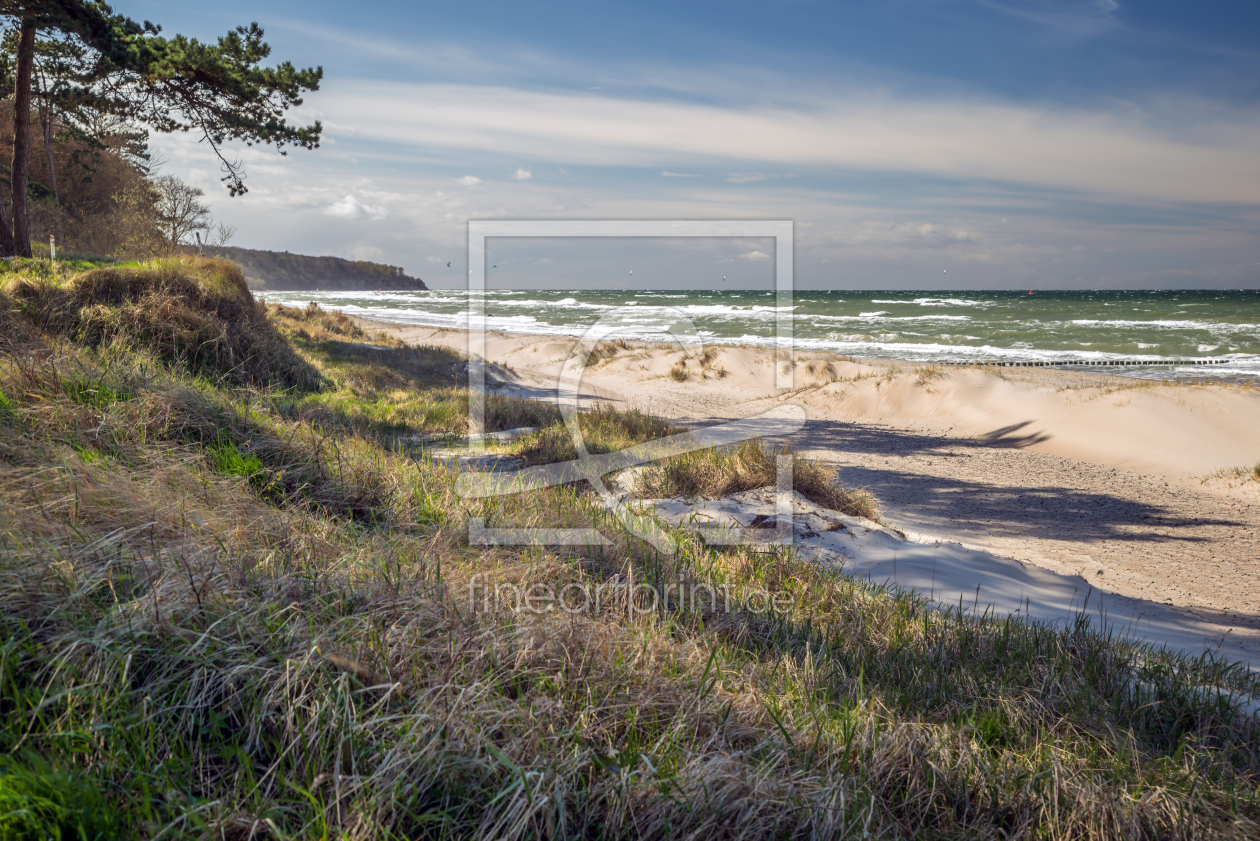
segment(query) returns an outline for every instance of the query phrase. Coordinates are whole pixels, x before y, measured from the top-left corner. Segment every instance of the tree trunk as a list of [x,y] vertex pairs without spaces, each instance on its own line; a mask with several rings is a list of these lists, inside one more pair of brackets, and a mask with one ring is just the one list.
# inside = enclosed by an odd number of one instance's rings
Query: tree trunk
[[15,79],[13,160],[12,170],[13,238],[17,256],[32,257],[27,197],[29,170],[29,158],[31,87],[36,29],[33,23],[24,20],[18,43]]
[[42,72],[40,78],[40,94],[38,108],[47,163],[49,182],[56,204],[56,212],[54,216],[55,234],[59,239],[62,233],[60,224],[61,204],[57,180],[53,148],[54,135],[53,116],[52,108],[48,103]]
[[0,194],[0,256],[9,257],[15,256],[15,246],[12,234],[12,227],[8,211],[4,200],[2,194]]

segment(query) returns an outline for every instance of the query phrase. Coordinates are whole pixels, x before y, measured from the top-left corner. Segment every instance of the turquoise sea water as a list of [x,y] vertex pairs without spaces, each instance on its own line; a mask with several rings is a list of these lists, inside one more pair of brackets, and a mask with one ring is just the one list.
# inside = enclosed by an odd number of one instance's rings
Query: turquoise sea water
[[[689,320],[703,340],[723,344],[774,345],[775,319],[790,312],[797,348],[868,357],[931,362],[1051,362],[1132,360],[1143,364],[1108,371],[1140,377],[1215,377],[1238,381],[1260,379],[1260,291],[974,292],[796,292],[789,308],[776,307],[775,293],[757,291],[644,291],[572,290],[550,291],[486,291],[486,326],[491,330],[539,334],[580,335],[600,318],[615,319],[622,336],[657,341],[667,327]],[[311,301],[352,314],[406,323],[457,328],[467,327],[468,294],[462,291],[438,290],[426,292],[299,292],[266,294],[267,300],[299,306]],[[1157,363],[1190,359],[1215,359],[1225,363],[1202,368]]]

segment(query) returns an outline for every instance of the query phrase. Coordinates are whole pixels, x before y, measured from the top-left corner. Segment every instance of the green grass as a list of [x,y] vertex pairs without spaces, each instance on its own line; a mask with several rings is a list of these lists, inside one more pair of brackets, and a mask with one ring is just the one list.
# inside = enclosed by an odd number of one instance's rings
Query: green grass
[[0,285],[8,277],[19,277],[23,279],[35,278],[44,283],[60,285],[67,279],[97,268],[117,264],[113,259],[71,254],[59,254],[57,261],[50,261],[45,256],[32,259],[19,257],[9,260],[0,261]]
[[[21,338],[0,348],[0,383],[11,413],[0,441],[0,801],[11,804],[0,837],[233,838],[676,838],[1254,838],[1260,830],[1260,726],[1241,707],[1260,693],[1256,677],[1233,663],[1151,650],[1102,631],[1085,615],[1069,628],[967,614],[811,566],[796,556],[706,547],[679,530],[675,554],[663,555],[613,522],[586,488],[562,487],[488,500],[461,499],[454,472],[397,447],[398,430],[432,431],[384,409],[424,398],[458,404],[445,351],[405,349],[375,337],[339,335],[314,314],[300,324],[268,314],[296,358],[327,381],[322,391],[304,394],[215,375],[135,338],[95,342],[41,324],[12,297],[0,296],[0,333]],[[498,527],[599,527],[609,545],[560,548],[468,545],[467,517]],[[599,606],[579,614],[516,611],[493,594],[507,587],[600,587]],[[580,421],[594,451],[673,432],[669,423],[605,409]],[[767,451],[705,455],[691,473],[756,472]],[[561,435],[545,431],[520,445],[542,460],[567,454]],[[680,599],[680,586],[724,588],[716,598]],[[500,421],[547,410],[505,405]]]
[[0,837],[10,841],[105,841],[116,838],[119,827],[117,817],[110,802],[102,793],[96,781],[84,775],[52,769],[39,755],[20,755],[0,758]]
[[[578,421],[587,452],[593,454],[611,453],[644,442],[683,432],[685,429],[637,410],[618,410],[605,404],[599,404],[594,409],[580,413]],[[533,425],[543,427],[536,433],[522,440],[510,450],[525,459],[527,464],[546,464],[577,459],[577,451],[569,430],[563,423],[546,416],[538,420],[551,423],[520,424],[516,427]]]
[[[331,385],[319,393],[280,396],[273,401],[275,410],[285,416],[329,427],[352,428],[380,436],[385,442],[401,435],[467,434],[467,361],[457,353],[438,346],[413,347],[381,336],[370,337],[343,314],[326,312],[313,303],[304,310],[276,305],[267,306],[272,322],[301,349],[304,356]],[[530,426],[543,427],[556,422],[560,414],[549,405],[491,393],[485,399],[487,431],[496,431]]]
[[88,446],[78,443],[71,443],[71,448],[84,464],[93,464],[106,456],[102,453]]
[[92,407],[102,408],[112,403],[121,402],[131,399],[131,394],[125,385],[118,385],[102,380],[97,381],[68,378],[63,380],[62,387],[67,397],[76,403]]
[[206,448],[207,457],[215,470],[225,475],[251,479],[266,470],[262,462],[256,455],[243,455],[233,441],[221,441]]

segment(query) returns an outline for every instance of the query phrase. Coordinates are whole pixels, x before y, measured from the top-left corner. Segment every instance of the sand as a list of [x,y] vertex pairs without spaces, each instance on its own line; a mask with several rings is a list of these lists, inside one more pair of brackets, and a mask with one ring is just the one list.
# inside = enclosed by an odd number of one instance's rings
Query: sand
[[[797,494],[791,494],[793,545],[808,560],[875,583],[916,590],[947,607],[999,616],[1012,615],[1072,628],[1079,614],[1085,614],[1093,625],[1115,635],[1152,642],[1195,655],[1209,649],[1230,660],[1255,663],[1255,651],[1213,620],[1173,606],[1121,595],[1096,586],[1083,577],[1056,572],[948,540],[910,539],[888,527],[823,509]],[[715,501],[665,500],[646,502],[663,519],[688,528],[699,524],[710,527],[745,528],[757,522],[762,528],[778,526],[786,508],[771,490],[741,492]]]
[[[844,484],[868,487],[880,501],[886,520],[925,544],[951,543],[1072,579],[1139,612],[1185,618],[1177,646],[1184,648],[1186,627],[1206,641],[1226,639],[1235,656],[1260,655],[1260,483],[1215,472],[1260,463],[1260,389],[1218,384],[1179,384],[1049,369],[934,368],[876,360],[853,360],[815,353],[785,355],[757,348],[717,347],[704,364],[675,345],[638,343],[587,370],[582,383],[583,398],[637,407],[690,424],[706,425],[758,415],[776,404],[802,406],[809,420],[789,439],[793,449],[835,466]],[[557,374],[576,342],[564,337],[488,334],[485,357],[502,366],[493,388],[546,399],[553,396]],[[366,322],[412,342],[468,349],[463,332]],[[774,367],[791,364],[795,388],[776,393]],[[689,378],[676,382],[669,372],[682,359]],[[977,556],[955,566],[983,575]],[[959,591],[975,591],[974,579],[954,581]]]

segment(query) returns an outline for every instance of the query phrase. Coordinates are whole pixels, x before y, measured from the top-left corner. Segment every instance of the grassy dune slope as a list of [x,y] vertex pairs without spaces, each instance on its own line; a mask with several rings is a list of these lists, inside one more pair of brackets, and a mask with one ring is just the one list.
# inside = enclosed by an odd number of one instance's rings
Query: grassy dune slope
[[[321,310],[267,307],[254,301],[229,265],[189,259],[71,273],[36,263],[10,265],[0,292],[0,838],[838,837],[981,838],[1255,837],[1260,831],[1260,726],[1242,710],[1260,684],[1232,665],[1152,652],[1100,634],[1085,618],[1066,630],[963,615],[810,567],[791,556],[706,548],[683,532],[674,557],[660,555],[601,514],[587,488],[560,487],[492,501],[463,501],[454,491],[455,472],[405,449],[415,437],[463,432],[463,361],[444,349],[400,347]],[[468,545],[468,516],[499,526],[599,527],[610,545],[564,549]],[[752,483],[766,455],[705,456],[697,469],[657,475],[658,488],[705,494]],[[537,462],[565,456],[554,408],[498,396],[487,401],[490,428],[545,427],[526,447]],[[592,453],[669,433],[668,426],[645,418],[598,416],[585,421]],[[509,587],[598,587],[599,603],[584,611],[515,609]],[[849,493],[811,473],[815,493],[842,501]],[[717,597],[681,599],[685,585],[718,587]]]

